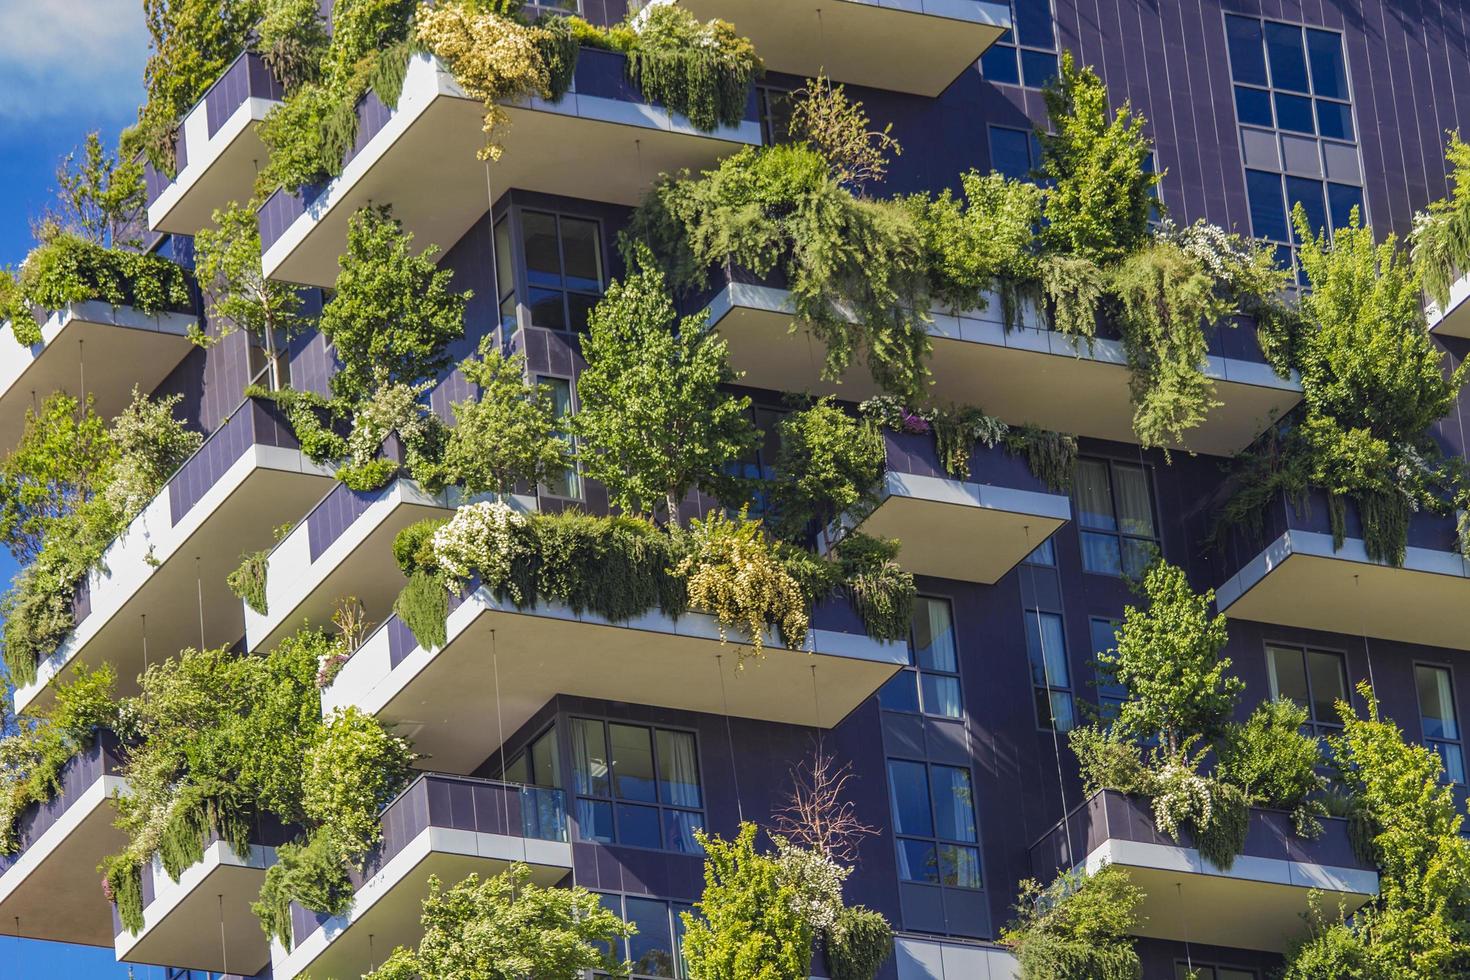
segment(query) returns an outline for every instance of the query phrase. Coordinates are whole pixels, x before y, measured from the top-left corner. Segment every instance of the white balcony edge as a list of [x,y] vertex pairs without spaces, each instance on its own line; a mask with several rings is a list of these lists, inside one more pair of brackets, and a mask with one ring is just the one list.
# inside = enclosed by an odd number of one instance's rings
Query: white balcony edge
[[1115,839],[1106,840],[1088,854],[1079,867],[1089,875],[1110,864],[1127,867],[1213,877],[1249,882],[1368,896],[1377,896],[1379,887],[1378,873],[1371,871],[1283,859],[1244,855],[1237,856],[1231,868],[1224,871],[1203,858],[1197,849],[1174,845]]
[[194,188],[204,175],[237,140],[281,102],[251,95],[237,107],[211,138],[208,134],[207,104],[201,100],[185,119],[181,131],[185,141],[187,165],[183,168],[148,208],[148,222],[150,229],[157,228]]
[[126,960],[128,955],[148,934],[174,911],[220,867],[232,867],[265,871],[276,862],[275,847],[252,845],[248,856],[241,856],[230,843],[215,841],[206,849],[202,859],[183,871],[177,881],[169,877],[158,858],[144,871],[154,877],[154,899],[143,909],[144,927],[135,935],[125,929],[115,936],[115,953],[119,961]]
[[[397,105],[386,123],[298,218],[292,222],[262,255],[262,269],[269,279],[300,246],[314,228],[388,152],[437,99],[442,98],[479,102],[469,98],[456,80],[432,55],[418,54],[411,58]],[[684,116],[643,103],[632,103],[599,97],[578,96],[573,88],[558,102],[534,98],[510,102],[506,105],[653,130],[688,133],[697,136],[757,146],[761,144],[760,125],[754,121],[743,121],[738,127],[723,127],[711,133],[701,132]]]
[[438,853],[572,869],[572,852],[570,843],[539,840],[430,826],[422,831],[354,894],[352,906],[347,915],[331,917],[289,952],[274,938],[270,947],[274,980],[290,980],[308,971],[319,957],[362,916],[413,873],[415,869],[432,854]]
[[0,904],[10,898],[39,867],[100,807],[107,805],[115,795],[124,795],[129,791],[126,778],[112,774],[104,774],[90,785],[69,805],[60,819],[43,833],[0,878]]
[[170,487],[166,486],[129,525],[107,549],[98,568],[89,573],[91,611],[52,655],[38,665],[35,682],[15,690],[15,710],[22,713],[54,677],[61,673],[101,629],[115,616],[151,575],[168,562],[227,499],[236,492],[257,468],[329,476],[331,469],[311,462],[298,450],[254,443],[193,505],[176,526],[171,521]]
[[40,344],[25,346],[16,341],[10,322],[6,321],[0,333],[0,396],[7,394],[22,381],[29,370],[73,323],[109,324],[119,328],[184,337],[191,326],[197,323],[197,317],[191,314],[169,312],[145,314],[130,306],[113,306],[107,302],[93,300],[71,304],[62,310],[53,312],[40,327],[42,338]]
[[[429,652],[417,645],[397,666],[391,666],[387,630],[379,629],[351,656],[333,683],[321,692],[324,717],[339,708],[354,706],[371,715],[381,711],[400,691],[473,623],[482,613],[493,612],[541,617],[705,640],[720,640],[718,623],[712,616],[691,611],[676,621],[656,609],[626,622],[615,624],[589,611],[579,615],[563,604],[542,602],[529,609],[517,609],[512,602],[498,600],[489,590],[481,586],[450,614],[446,624],[446,645]],[[906,645],[838,631],[810,629],[802,653],[864,660],[880,664],[907,665],[908,657]],[[788,650],[773,633],[763,640],[768,648],[775,650]]]
[[[1334,548],[1332,534],[1300,530],[1288,530],[1269,544],[1216,590],[1217,609],[1223,613],[1289,558],[1294,555],[1336,560],[1380,567],[1392,567],[1368,558],[1365,542],[1360,538],[1345,538],[1340,548]],[[1404,562],[1401,568],[1405,571],[1470,579],[1470,564],[1458,553],[1410,546],[1406,549]]]
[[989,945],[900,934],[894,936],[894,956],[899,980],[1020,980],[1019,962],[1012,952]]
[[[1450,319],[1465,319],[1468,311],[1466,304],[1470,299],[1470,273],[1456,280],[1451,286],[1446,307],[1442,310],[1437,303],[1431,300],[1426,302],[1424,309],[1428,329],[1431,333],[1435,332]],[[1455,335],[1465,335],[1470,328],[1463,328]]]

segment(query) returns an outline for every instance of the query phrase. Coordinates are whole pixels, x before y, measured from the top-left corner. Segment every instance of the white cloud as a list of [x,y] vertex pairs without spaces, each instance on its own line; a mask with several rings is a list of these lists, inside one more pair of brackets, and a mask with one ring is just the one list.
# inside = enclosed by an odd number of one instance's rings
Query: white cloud
[[149,50],[141,0],[0,0],[0,122],[13,123],[84,114],[93,119],[117,117],[136,107],[142,96],[142,74]]

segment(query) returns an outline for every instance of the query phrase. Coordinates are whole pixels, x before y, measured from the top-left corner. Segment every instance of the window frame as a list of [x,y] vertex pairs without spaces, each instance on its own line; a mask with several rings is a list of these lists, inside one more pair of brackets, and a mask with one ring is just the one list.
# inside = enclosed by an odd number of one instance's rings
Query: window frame
[[[1464,739],[1458,701],[1456,695],[1455,675],[1451,665],[1416,659],[1413,664],[1417,708],[1421,727],[1421,744],[1440,755],[1444,767],[1442,778],[1448,785],[1465,785],[1465,774]],[[1421,668],[1431,670],[1442,671],[1448,675],[1449,681],[1450,708],[1454,715],[1453,719],[1457,732],[1461,732],[1460,737],[1453,739],[1438,737],[1432,737],[1426,734],[1424,706],[1419,696],[1418,672]],[[1458,750],[1460,761],[1460,779],[1455,779],[1444,762],[1444,755],[1437,750],[1439,745],[1452,746]]]
[[[602,796],[578,790],[575,752],[569,750],[568,772],[572,783],[566,791],[572,804],[571,810],[577,841],[667,854],[698,855],[699,851],[685,851],[669,846],[666,839],[665,815],[670,812],[696,814],[699,828],[707,825],[707,796],[699,734],[696,729],[673,725],[654,724],[586,713],[573,713],[568,716],[567,737],[573,739],[577,721],[601,724],[608,765],[608,795]],[[655,791],[655,801],[628,800],[617,795],[613,781],[615,764],[610,728],[611,724],[642,729],[649,733]],[[662,768],[657,736],[659,731],[688,735],[694,741],[694,758],[701,806],[693,808],[665,802],[659,797]],[[657,813],[660,845],[656,847],[624,841],[618,809],[619,804],[653,809]],[[585,835],[577,804],[582,800],[610,805],[612,817],[613,840],[605,841]]]
[[1282,700],[1277,679],[1275,662],[1271,650],[1276,649],[1289,649],[1300,653],[1307,686],[1308,703],[1300,706],[1308,711],[1308,719],[1305,725],[1313,736],[1320,739],[1343,731],[1343,723],[1331,719],[1319,720],[1316,716],[1314,705],[1316,698],[1306,657],[1310,651],[1335,657],[1342,669],[1341,674],[1344,699],[1351,703],[1352,689],[1346,651],[1326,646],[1295,641],[1280,641],[1267,639],[1264,643],[1268,682],[1272,700]]
[[[627,909],[629,899],[664,904],[668,913],[670,933],[673,945],[674,970],[672,980],[690,980],[682,947],[684,936],[680,913],[684,911],[694,912],[694,903],[651,895],[597,890],[591,890],[600,900],[615,899],[619,907],[615,914],[625,923],[629,922]],[[614,941],[621,946],[620,962],[631,962],[630,938],[621,938]],[[632,971],[626,976],[631,980],[671,980],[658,975]],[[592,976],[600,978],[611,976],[604,970],[592,970]]]
[[[576,437],[567,430],[559,428],[555,434],[565,443],[573,456],[566,472],[567,486],[575,492],[571,496],[553,492],[549,486],[539,483],[536,489],[539,495],[558,500],[577,502],[586,501],[585,488],[579,456],[576,452],[578,443]],[[543,385],[550,386],[558,382],[567,384],[567,411],[557,418],[558,423],[577,415],[578,408],[576,379],[554,374],[539,372],[533,375],[534,386],[538,391]]]
[[[1219,980],[1221,970],[1227,970],[1247,976],[1253,980],[1259,980],[1260,972],[1253,967],[1238,966],[1217,962],[1192,962],[1176,958],[1174,962],[1175,968],[1175,977],[1189,976],[1191,970],[1200,975],[1201,980]],[[1210,971],[1208,977],[1204,976],[1201,971]]]
[[[1059,29],[1055,0],[1046,0],[1051,25],[1052,45],[1048,47],[1021,41],[1016,25],[1020,21],[1016,6],[1018,0],[1003,0],[1008,7],[1012,26],[977,61],[977,68],[982,78],[994,84],[1039,91],[1043,88],[1045,83],[1041,85],[1028,83],[1023,57],[1024,53],[1049,57],[1052,65],[1052,72],[1048,80],[1056,77],[1060,59]],[[1016,81],[1012,82],[1007,78],[995,78],[985,73],[984,64],[986,57],[999,52],[1007,53],[1015,68]]]
[[[969,893],[983,893],[987,891],[985,881],[985,863],[981,849],[981,831],[976,790],[977,783],[972,765],[958,765],[901,755],[886,755],[884,768],[887,784],[895,850],[897,880],[903,884],[952,889]],[[938,808],[933,771],[936,767],[964,773],[968,781],[970,817],[975,839],[971,841],[956,840],[938,835]],[[919,766],[923,769],[930,822],[930,835],[900,833],[897,812],[897,802],[891,768],[894,763]],[[942,876],[941,848],[947,847],[974,851],[978,885],[974,887],[946,883]],[[935,848],[936,881],[903,878],[901,854],[904,840],[918,842]]]
[[[1045,733],[1063,735],[1077,727],[1079,720],[1077,714],[1077,700],[1072,682],[1072,666],[1066,640],[1067,621],[1064,612],[1032,606],[1023,608],[1023,629],[1026,643],[1027,667],[1033,693],[1033,713],[1036,717],[1037,730]],[[1053,617],[1058,621],[1062,644],[1062,662],[1067,670],[1067,684],[1063,686],[1054,683],[1046,663],[1046,650],[1041,650],[1044,686],[1037,684],[1031,657],[1030,640],[1032,622],[1036,623],[1038,641],[1044,642],[1044,635],[1039,624],[1041,617]],[[1070,706],[1071,723],[1067,728],[1056,728],[1053,695],[1064,694]],[[1044,720],[1040,715],[1041,696],[1045,692],[1049,718]]]
[[[1155,469],[1151,464],[1117,459],[1113,457],[1084,455],[1078,458],[1078,465],[1087,462],[1103,463],[1107,469],[1108,486],[1114,530],[1091,528],[1083,524],[1080,496],[1080,484],[1074,479],[1072,502],[1075,510],[1079,544],[1083,545],[1085,535],[1106,536],[1116,540],[1119,562],[1119,573],[1087,567],[1087,547],[1081,547],[1083,573],[1129,579],[1124,546],[1125,540],[1151,543],[1157,556],[1164,556]],[[1152,537],[1125,532],[1119,511],[1116,471],[1119,466],[1140,470],[1143,474],[1148,496],[1150,519],[1154,532]]]
[[[1106,693],[1113,685],[1107,681],[1101,669],[1100,660],[1101,654],[1109,650],[1116,651],[1115,634],[1121,626],[1121,619],[1095,615],[1088,615],[1089,643],[1093,648],[1094,685],[1099,719],[1108,727],[1117,716],[1118,710],[1127,699],[1126,688],[1122,694]],[[1104,623],[1114,635],[1114,642],[1105,650],[1098,650],[1094,627]],[[1114,710],[1109,713],[1110,705]]]
[[[572,295],[600,299],[605,296],[610,280],[609,256],[606,246],[603,220],[599,217],[564,209],[516,203],[509,209],[514,212],[514,223],[511,227],[515,251],[514,273],[516,278],[517,320],[520,326],[528,326],[571,336],[577,336],[585,332],[573,326],[570,301]],[[565,236],[561,225],[566,219],[591,224],[595,230],[594,239],[598,257],[599,291],[595,294],[567,285]],[[526,218],[528,214],[551,217],[554,221],[560,286],[531,286],[527,253]],[[557,292],[560,296],[565,326],[560,328],[535,322],[531,298],[533,289],[547,292]]]
[[[914,620],[911,616],[907,641],[908,663],[884,684],[885,689],[901,677],[911,678],[918,710],[883,705],[881,698],[882,687],[879,693],[881,710],[903,714],[954,721],[965,721],[969,714],[965,703],[958,628],[954,614],[954,603],[952,597],[921,593],[914,597],[918,600],[942,603],[947,610],[950,631],[955,649],[955,672],[950,672],[922,667],[917,663]],[[952,678],[958,690],[960,711],[958,716],[926,710],[923,679],[926,674],[935,677]],[[914,616],[917,616],[918,605],[916,601]]]

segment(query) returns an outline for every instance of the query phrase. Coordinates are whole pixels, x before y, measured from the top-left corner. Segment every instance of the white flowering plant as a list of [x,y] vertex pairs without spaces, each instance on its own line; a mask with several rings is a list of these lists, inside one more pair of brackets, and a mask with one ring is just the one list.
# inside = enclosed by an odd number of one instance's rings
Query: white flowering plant
[[485,501],[461,506],[449,521],[435,530],[432,539],[433,554],[438,567],[454,582],[465,582],[478,573],[484,585],[493,589],[505,589],[518,602],[521,596],[511,580],[512,561],[527,549],[518,532],[527,526],[527,519],[502,501]]

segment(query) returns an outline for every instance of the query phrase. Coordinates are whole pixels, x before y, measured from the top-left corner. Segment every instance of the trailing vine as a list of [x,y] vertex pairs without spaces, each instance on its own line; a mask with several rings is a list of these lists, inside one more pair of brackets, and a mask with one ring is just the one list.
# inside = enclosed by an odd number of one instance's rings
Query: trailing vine
[[268,613],[266,592],[270,550],[269,548],[242,556],[241,564],[227,576],[226,583],[232,594],[243,600],[248,607],[259,615],[264,615]]
[[1452,190],[1447,198],[1432,202],[1426,210],[1416,214],[1411,239],[1413,261],[1420,271],[1425,294],[1443,310],[1449,305],[1451,286],[1470,269],[1470,146],[1462,141],[1458,133],[1451,133],[1446,149],[1446,161],[1450,165],[1449,182]]
[[627,49],[627,74],[645,97],[687,117],[696,128],[708,132],[720,126],[738,126],[743,120],[752,83],[760,76],[764,67],[750,42],[736,33],[731,24],[716,19],[702,24],[681,4],[660,4],[647,7],[636,27],[635,42]]

